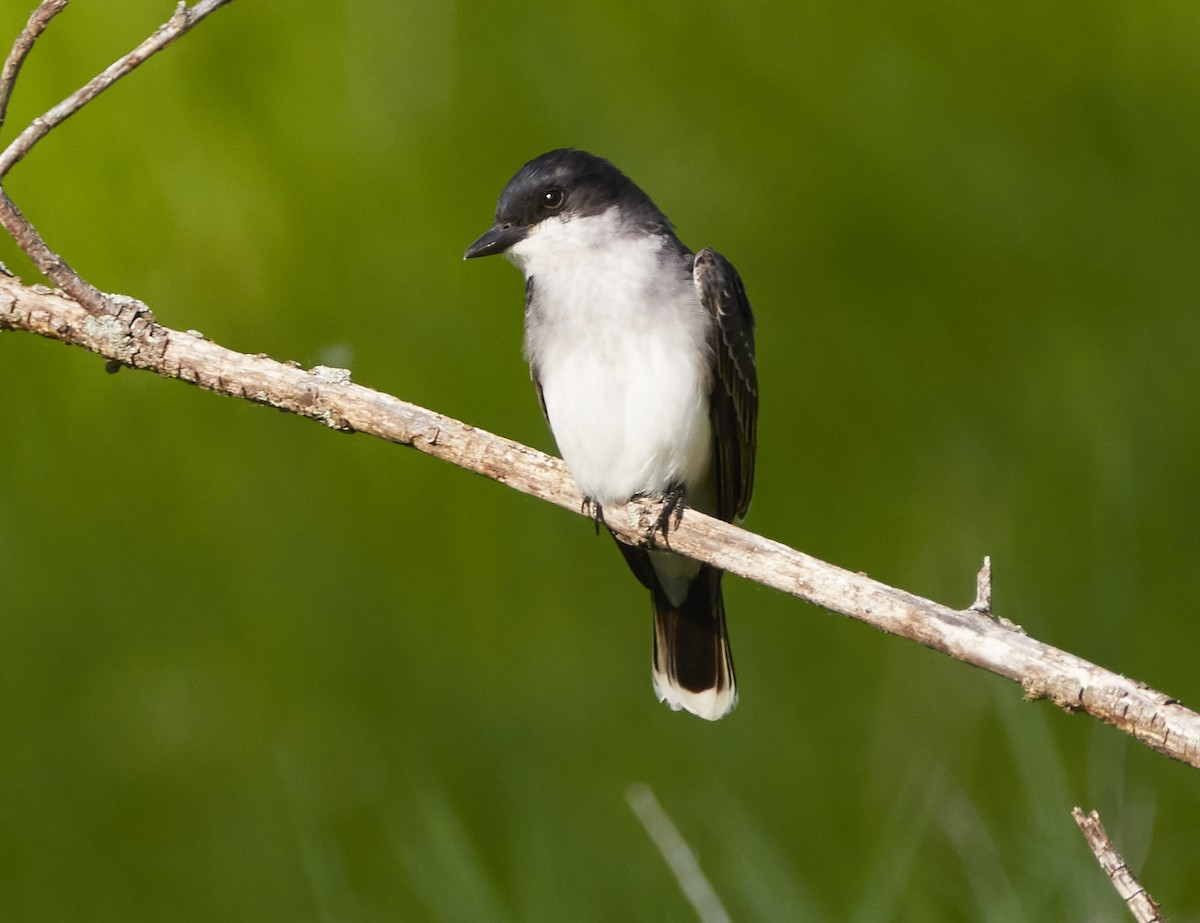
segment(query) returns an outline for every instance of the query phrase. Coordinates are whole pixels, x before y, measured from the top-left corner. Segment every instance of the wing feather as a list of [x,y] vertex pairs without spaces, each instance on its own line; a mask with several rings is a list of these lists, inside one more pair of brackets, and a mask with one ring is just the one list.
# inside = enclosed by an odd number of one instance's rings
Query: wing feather
[[754,478],[758,395],[754,341],[754,318],[741,280],[735,268],[725,257],[711,249],[704,249],[695,256],[693,277],[701,302],[714,318],[712,344],[715,357],[715,372],[710,400],[710,413],[713,430],[718,516],[727,521],[744,517],[750,503]]

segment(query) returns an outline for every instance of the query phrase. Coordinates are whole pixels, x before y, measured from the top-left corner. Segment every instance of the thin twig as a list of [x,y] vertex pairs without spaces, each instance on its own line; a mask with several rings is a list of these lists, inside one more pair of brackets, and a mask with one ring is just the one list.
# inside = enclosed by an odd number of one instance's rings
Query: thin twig
[[89,284],[55,252],[47,245],[42,237],[0,186],[0,223],[45,276],[73,299],[92,313],[106,313],[109,303],[107,296]]
[[[179,1],[172,17],[132,51],[111,65],[81,88],[32,122],[0,155],[0,180],[50,131],[148,58],[169,45],[214,11],[233,0],[202,0],[193,7]],[[6,193],[0,187],[0,222],[31,259],[44,276],[93,314],[110,314],[119,309],[110,297],[90,284],[54,251]],[[44,3],[35,13],[17,41],[3,71],[6,94],[11,92],[16,73],[33,44],[51,18],[65,6],[67,0],[58,0],[61,4]]]
[[1074,807],[1072,814],[1100,865],[1121,897],[1125,902],[1137,923],[1162,923],[1159,906],[1137,880],[1107,834],[1096,811],[1086,814],[1078,807]]
[[[83,347],[117,363],[185,381],[219,394],[255,401],[315,420],[340,431],[365,433],[419,450],[575,512],[581,509],[582,497],[562,462],[515,442],[351,382],[348,371],[319,368],[309,371],[265,357],[237,353],[191,333],[184,333],[156,324],[146,306],[132,299],[110,296],[116,314],[95,316],[67,298],[22,286],[17,280],[0,276],[0,328],[20,329]],[[930,601],[820,560],[689,508],[670,536],[671,550],[901,636],[1021,684],[1027,699],[1048,699],[1069,712],[1082,711],[1118,728],[1165,755],[1200,769],[1200,715],[1149,687],[1032,638],[1004,620]],[[606,524],[624,541],[649,547],[662,542],[656,525],[661,506],[652,500],[605,508]]]
[[78,90],[37,118],[19,134],[0,156],[0,179],[31,150],[34,145],[50,131],[128,73],[183,35],[216,9],[228,4],[233,0],[203,0],[189,8],[185,2],[179,3],[170,19],[133,50],[115,62]]
[[731,919],[714,888],[704,873],[696,856],[649,786],[640,782],[629,785],[626,790],[626,801],[665,861],[681,889],[702,923],[730,923]]
[[0,127],[4,123],[11,94],[23,62],[39,36],[53,18],[67,6],[69,0],[44,0],[31,15],[25,27],[18,36],[0,72]]

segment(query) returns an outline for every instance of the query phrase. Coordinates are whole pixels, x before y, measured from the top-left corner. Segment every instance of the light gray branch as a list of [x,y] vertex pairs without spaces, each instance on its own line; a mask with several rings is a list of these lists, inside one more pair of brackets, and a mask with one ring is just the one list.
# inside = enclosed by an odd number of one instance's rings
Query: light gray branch
[[[64,296],[0,276],[0,329],[23,330],[80,346],[119,364],[192,383],[215,393],[251,400],[312,419],[336,430],[363,433],[411,447],[578,513],[583,499],[560,460],[443,415],[353,383],[347,371],[320,367],[309,370],[261,356],[236,353],[200,336],[159,326],[146,306],[132,299],[109,296],[116,313],[96,316]],[[1029,699],[1046,699],[1069,711],[1087,713],[1129,734],[1163,754],[1200,768],[1200,716],[1165,694],[1027,636],[1018,626],[972,609],[957,610],[819,560],[787,546],[688,509],[670,537],[670,549],[905,638],[1018,683]],[[659,511],[654,501],[605,508],[606,521],[624,542],[646,546],[663,546],[655,525]]]
[[1072,814],[1101,867],[1117,892],[1125,902],[1137,923],[1163,923],[1159,906],[1142,886],[1112,842],[1102,824],[1098,813],[1094,810],[1086,814],[1078,807],[1074,807]]

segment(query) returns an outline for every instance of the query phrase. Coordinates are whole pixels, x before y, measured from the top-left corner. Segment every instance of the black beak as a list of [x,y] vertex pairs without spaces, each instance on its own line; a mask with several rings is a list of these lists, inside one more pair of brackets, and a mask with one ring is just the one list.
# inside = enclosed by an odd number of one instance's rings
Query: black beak
[[516,225],[504,225],[496,224],[465,250],[464,259],[468,259],[501,253],[508,250],[527,236],[528,231],[527,227]]

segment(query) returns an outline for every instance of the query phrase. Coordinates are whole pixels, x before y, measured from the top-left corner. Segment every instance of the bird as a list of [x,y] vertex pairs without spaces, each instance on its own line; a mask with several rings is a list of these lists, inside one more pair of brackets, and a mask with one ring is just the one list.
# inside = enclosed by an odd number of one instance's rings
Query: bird
[[560,148],[531,159],[508,181],[499,197],[492,226],[465,250],[464,259],[503,254],[522,271],[525,281],[524,350],[541,408],[563,459],[599,529],[605,506],[648,498],[663,502],[658,523],[668,547],[643,548],[616,541],[629,567],[651,595],[654,618],[652,681],[658,700],[711,721],[727,715],[737,702],[737,687],[727,631],[720,570],[669,551],[669,531],[688,506],[730,522],[745,517],[753,490],[758,407],[753,315],[739,274],[728,260],[713,249],[688,250],[653,200],[609,160],[575,148]]

